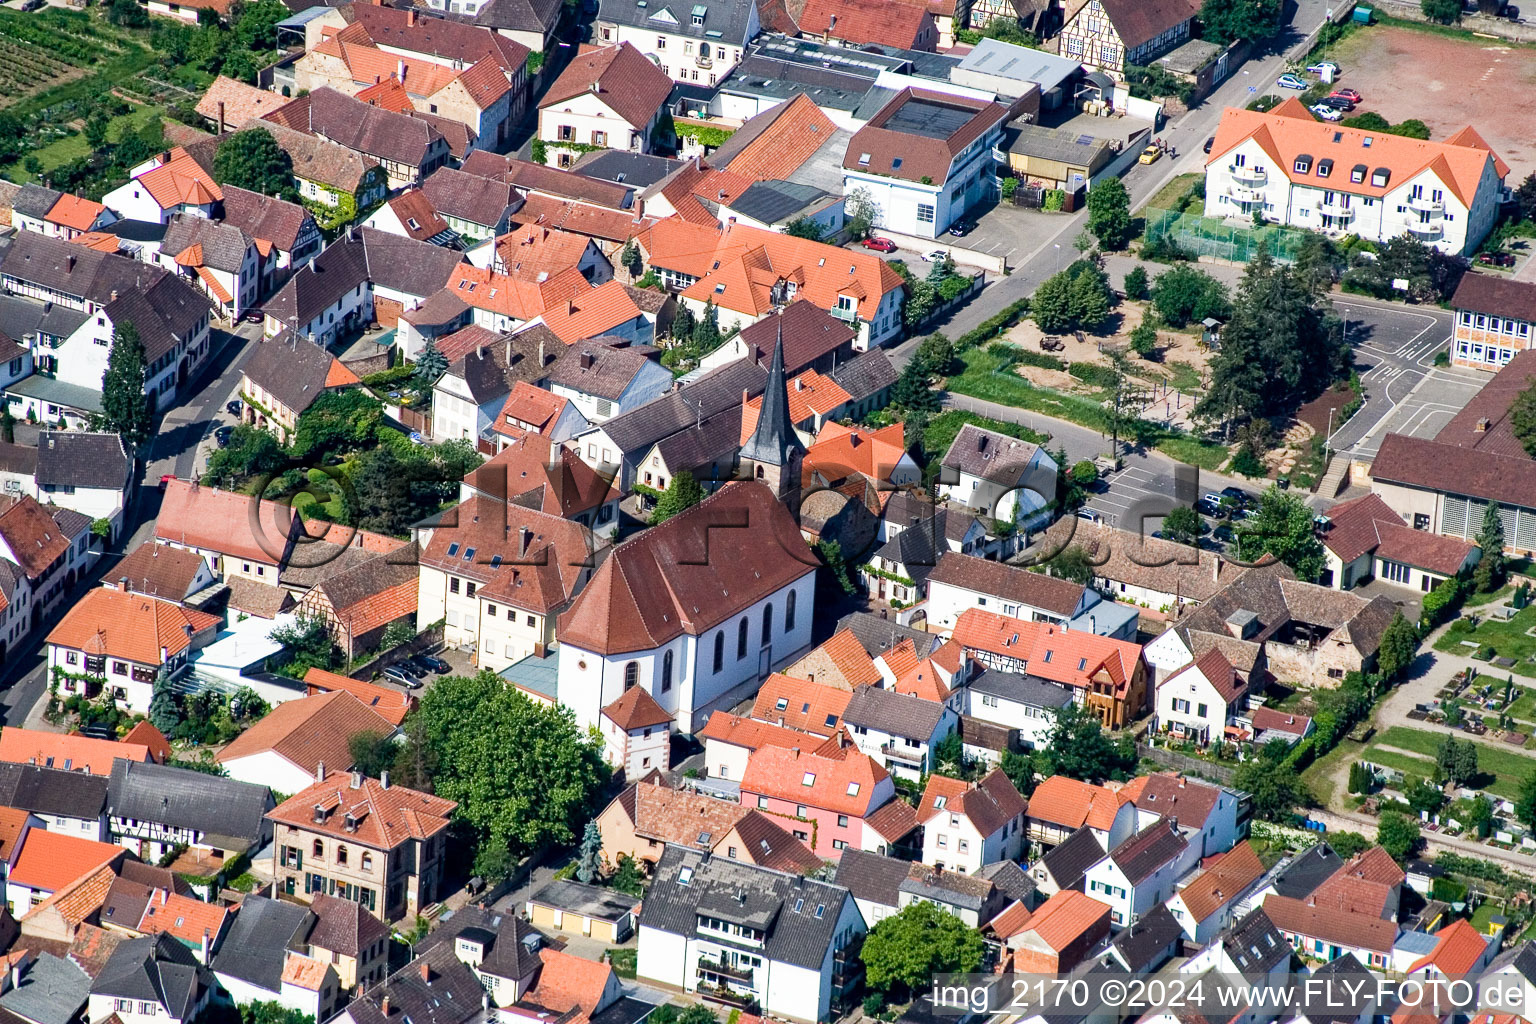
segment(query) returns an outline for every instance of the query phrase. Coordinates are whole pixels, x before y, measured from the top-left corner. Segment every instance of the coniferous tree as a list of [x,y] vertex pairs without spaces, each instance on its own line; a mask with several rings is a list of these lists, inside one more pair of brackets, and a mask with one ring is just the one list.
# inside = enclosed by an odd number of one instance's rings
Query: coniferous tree
[[131,446],[147,442],[153,433],[151,401],[146,388],[147,375],[145,350],[138,331],[131,322],[125,321],[114,329],[107,367],[102,379],[102,424],[106,430],[117,433]]

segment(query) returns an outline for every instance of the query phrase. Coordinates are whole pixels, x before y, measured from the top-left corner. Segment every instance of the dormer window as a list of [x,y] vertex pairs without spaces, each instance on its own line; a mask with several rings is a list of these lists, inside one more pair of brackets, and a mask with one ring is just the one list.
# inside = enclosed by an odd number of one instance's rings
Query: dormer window
[[1294,165],[1295,172],[1302,175],[1310,172],[1312,166],[1313,160],[1311,156],[1307,154],[1302,154],[1297,156]]
[[1325,178],[1330,176],[1334,165],[1334,161],[1326,158],[1318,161],[1317,170],[1317,177]]
[[1363,164],[1357,164],[1351,169],[1350,179],[1352,183],[1364,183],[1368,169],[1367,165]]
[[1371,183],[1374,187],[1385,187],[1389,183],[1391,171],[1386,168],[1379,167],[1372,170]]

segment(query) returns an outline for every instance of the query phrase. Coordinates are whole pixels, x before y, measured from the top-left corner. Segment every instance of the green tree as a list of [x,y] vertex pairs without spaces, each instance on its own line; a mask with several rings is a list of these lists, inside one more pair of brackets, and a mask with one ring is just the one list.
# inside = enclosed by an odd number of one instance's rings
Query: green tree
[[791,236],[819,242],[823,240],[825,229],[818,223],[807,216],[800,216],[790,221],[784,228],[784,233]]
[[1100,181],[1089,191],[1087,205],[1088,213],[1087,228],[1098,240],[1101,247],[1112,251],[1124,248],[1131,238],[1132,230],[1129,194],[1121,180],[1115,176]]
[[692,338],[700,356],[707,355],[719,347],[723,339],[719,326],[718,310],[711,298],[706,301],[706,305],[695,325]]
[[1383,634],[1378,649],[1377,670],[1385,680],[1394,680],[1413,663],[1419,644],[1419,637],[1416,629],[1398,609]]
[[691,308],[683,303],[679,303],[670,328],[671,337],[675,340],[690,344],[697,324],[697,319]]
[[1394,860],[1401,864],[1414,854],[1421,843],[1421,832],[1419,822],[1409,818],[1399,811],[1387,810],[1382,813],[1378,821],[1377,842]]
[[1409,119],[1396,124],[1391,130],[1392,134],[1415,139],[1427,141],[1430,137],[1430,128],[1420,119]]
[[102,413],[100,419],[104,429],[119,434],[128,445],[135,446],[147,442],[153,433],[153,409],[146,388],[146,361],[145,350],[138,331],[132,323],[126,320],[114,327],[107,365],[102,382]]
[[232,429],[227,446],[214,451],[209,459],[206,474],[207,479],[218,484],[233,484],[250,476],[280,471],[287,463],[287,456],[274,435],[267,431],[248,424],[239,424]]
[[15,443],[15,434],[16,418],[10,407],[10,403],[7,401],[0,404],[0,439],[9,444]]
[[425,391],[429,390],[449,367],[448,359],[439,351],[435,338],[428,338],[414,363],[413,381],[418,389]]
[[1462,6],[1461,0],[1421,0],[1421,10],[1425,17],[1431,21],[1442,24],[1448,24],[1459,22],[1461,18]]
[[1174,328],[1181,328],[1209,317],[1223,317],[1228,313],[1229,303],[1224,286],[1212,276],[1189,265],[1179,264],[1164,271],[1157,277],[1152,290],[1153,307],[1163,322]]
[[844,220],[845,226],[853,240],[861,240],[867,236],[878,214],[871,192],[865,187],[859,187],[845,195],[844,210]]
[[530,158],[532,162],[542,165],[548,165],[548,149],[547,142],[540,138],[534,138],[530,144]]
[[214,157],[213,176],[218,183],[231,185],[296,203],[299,198],[293,183],[293,168],[291,159],[269,132],[258,127],[237,132],[219,145]]
[[1173,509],[1164,517],[1161,531],[1164,538],[1181,544],[1190,545],[1198,544],[1202,523],[1201,518],[1194,508],[1187,506],[1180,506]]
[[454,817],[484,845],[501,846],[523,854],[547,844],[569,845],[578,839],[571,823],[589,819],[610,773],[597,742],[578,727],[569,708],[536,703],[490,671],[473,676],[442,676],[423,694],[418,711],[424,744],[437,764],[432,777],[436,795],[459,802]]
[[1339,263],[1338,250],[1332,239],[1319,232],[1305,232],[1292,263],[1293,271],[1300,282],[1308,291],[1319,298],[1327,294],[1337,280]]
[[1505,536],[1497,502],[1489,502],[1486,506],[1481,526],[1476,538],[1480,551],[1479,560],[1473,571],[1473,582],[1479,592],[1487,593],[1502,587],[1505,577]]
[[1284,740],[1275,740],[1263,747],[1258,753],[1238,766],[1233,782],[1234,787],[1251,794],[1254,817],[1271,822],[1287,822],[1304,795],[1296,772],[1283,770],[1280,766],[1290,751]]
[[1403,786],[1403,791],[1406,801],[1415,815],[1435,814],[1444,805],[1446,797],[1440,787],[1418,776],[1408,776]]
[[162,733],[168,736],[176,729],[180,719],[180,712],[175,694],[170,685],[169,675],[162,667],[157,673],[152,689],[151,703],[148,712],[148,719],[153,726]]
[[673,476],[652,512],[649,525],[658,525],[703,501],[706,495],[701,485],[691,472],[683,471]]
[[1146,317],[1129,333],[1129,339],[1130,349],[1145,359],[1155,352],[1158,338],[1157,331]]
[[613,877],[607,883],[615,890],[638,898],[644,895],[644,876],[637,861],[628,855],[620,853]]
[[1445,735],[1437,748],[1436,755],[1437,776],[1458,786],[1465,785],[1477,776],[1478,772],[1477,746],[1470,740],[1460,740],[1453,736]]
[[1009,749],[1003,753],[999,766],[1022,795],[1029,796],[1036,786],[1036,765],[1034,757],[1030,754]]
[[1479,794],[1472,797],[1458,800],[1451,805],[1450,815],[1480,838],[1487,838],[1492,831],[1494,812],[1493,804],[1485,795]]
[[1145,268],[1138,263],[1131,268],[1125,275],[1123,283],[1125,296],[1129,299],[1140,300],[1147,298],[1149,287],[1149,279]]
[[1091,333],[1098,333],[1108,319],[1110,311],[1108,286],[1098,276],[1090,273],[1080,273],[1072,281],[1069,291],[1069,306],[1073,320],[1083,329]]
[[291,14],[280,0],[248,0],[238,7],[238,16],[233,23],[233,31],[236,42],[247,50],[268,51],[277,47],[276,24]]
[[923,338],[919,343],[915,355],[915,361],[921,362],[926,368],[928,373],[935,376],[947,376],[953,368],[955,357],[953,344],[946,335],[937,332]]
[[1291,568],[1301,580],[1311,581],[1317,579],[1325,566],[1324,548],[1314,533],[1313,513],[1298,493],[1271,487],[1261,495],[1257,515],[1242,525],[1237,532],[1240,557],[1246,561],[1257,562],[1270,555]]
[[1521,183],[1515,191],[1515,198],[1522,218],[1528,220],[1536,219],[1536,172],[1531,172]]
[[1536,829],[1536,770],[1531,770],[1522,781],[1515,803],[1515,817],[1529,828]]
[[969,973],[979,970],[986,947],[978,931],[969,927],[958,917],[932,903],[924,901],[908,905],[897,913],[878,922],[866,937],[861,954],[869,986],[880,991],[905,994],[917,992],[928,985],[934,975],[940,973]]
[[457,482],[464,474],[450,477],[427,456],[404,458],[391,446],[378,445],[361,451],[349,475],[351,490],[347,496],[351,506],[351,523],[359,528],[395,536],[407,535],[413,524],[436,512],[457,493]]
[[146,10],[134,0],[110,0],[107,9],[107,16],[109,23],[126,28],[140,28],[149,25],[149,18]]
[[1041,752],[1041,771],[1047,775],[1064,775],[1084,781],[1098,783],[1108,779],[1123,779],[1133,773],[1138,760],[1133,743],[1126,743],[1131,737],[1125,733],[1119,743],[1110,736],[1090,709],[1070,703],[1054,710],[1054,721]]
[[922,360],[913,358],[903,367],[891,391],[891,403],[902,410],[933,413],[939,409],[939,395],[932,389],[928,371]]
[[601,872],[602,839],[600,831],[595,821],[589,821],[585,827],[578,854],[578,862],[576,872],[577,879],[584,884],[591,884],[597,879]]
[[342,662],[342,653],[336,643],[328,625],[323,618],[300,612],[291,623],[279,626],[270,632],[269,637],[286,649],[291,659],[282,668],[283,673],[301,680],[311,666],[333,671]]
[[1345,831],[1347,832],[1330,832],[1327,836],[1326,843],[1340,857],[1347,860],[1370,848],[1374,845],[1362,833]]
[[398,753],[397,745],[387,736],[380,732],[363,731],[354,734],[348,738],[349,755],[352,761],[351,768],[371,778],[377,778],[392,767]]
[[1510,408],[1509,417],[1512,430],[1527,454],[1536,457],[1536,376],[1527,380],[1528,386],[1517,395]]
[[1093,579],[1095,565],[1092,556],[1080,545],[1069,545],[1051,558],[1043,566],[1053,576],[1086,585]]
[[83,134],[89,146],[93,149],[100,149],[107,141],[108,129],[110,118],[106,111],[98,108],[92,112],[86,119]]
[[239,1019],[242,1024],[315,1024],[315,1016],[302,1013],[296,1009],[286,1007],[275,1000],[243,1004],[239,1008]]
[[1030,312],[1040,329],[1049,334],[1060,333],[1069,329],[1073,323],[1071,297],[1072,281],[1065,272],[1059,272],[1044,280],[1037,289],[1030,302]]
[[353,388],[344,390],[323,392],[298,419],[290,448],[297,457],[321,459],[363,449],[374,442],[383,417],[382,404],[362,389]]
[[1281,0],[1204,0],[1200,14],[1200,21],[1203,28],[1203,37],[1223,46],[1237,40],[1257,41],[1271,36],[1278,29],[1282,6]]

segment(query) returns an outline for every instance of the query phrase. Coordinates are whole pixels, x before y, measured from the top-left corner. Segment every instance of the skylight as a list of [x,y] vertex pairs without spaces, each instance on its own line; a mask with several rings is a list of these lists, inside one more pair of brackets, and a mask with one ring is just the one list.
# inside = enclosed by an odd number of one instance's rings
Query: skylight
[[680,869],[678,877],[678,881],[680,885],[687,886],[691,885],[691,881],[693,876],[693,868],[690,866],[685,866]]
[[457,555],[460,547],[459,543],[455,542],[450,544],[447,550],[447,554],[449,557],[453,557]]
[[848,796],[857,796],[860,789],[860,783],[854,781],[849,783],[846,791]]
[[804,772],[802,780],[802,786],[813,786],[815,782],[816,776],[814,772]]

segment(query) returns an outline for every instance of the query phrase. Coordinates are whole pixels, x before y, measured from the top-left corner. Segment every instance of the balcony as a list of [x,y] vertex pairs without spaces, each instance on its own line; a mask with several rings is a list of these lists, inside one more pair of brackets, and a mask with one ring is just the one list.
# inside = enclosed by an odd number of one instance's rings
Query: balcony
[[1332,200],[1320,199],[1315,206],[1321,214],[1343,220],[1350,220],[1355,216],[1354,207],[1342,205],[1342,201],[1338,196]]
[[1262,166],[1241,166],[1233,164],[1229,166],[1229,174],[1235,181],[1248,183],[1252,185],[1261,186],[1267,182],[1267,170]]
[[701,975],[713,975],[748,986],[752,985],[753,969],[734,966],[726,962],[702,955],[698,959],[698,970]]
[[712,68],[714,63],[712,58],[704,56],[700,56],[695,58],[695,65],[700,69],[707,70]]
[[1444,216],[1444,203],[1424,196],[1409,196],[1406,205],[1415,212],[1428,212],[1434,217]]
[[1423,223],[1414,218],[1405,224],[1406,230],[1417,239],[1423,241],[1431,241],[1441,239],[1444,233],[1443,220],[1435,219]]
[[923,760],[923,754],[921,748],[914,748],[903,745],[888,744],[881,747],[881,752],[886,758],[916,767],[921,767]]
[[740,993],[727,988],[713,986],[701,983],[697,989],[697,994],[707,1000],[720,1003],[740,1009],[749,1011],[757,1006],[757,1001],[754,996],[749,993]]
[[1241,204],[1248,204],[1263,203],[1265,194],[1259,189],[1246,187],[1233,184],[1226,189],[1226,194],[1235,201]]

